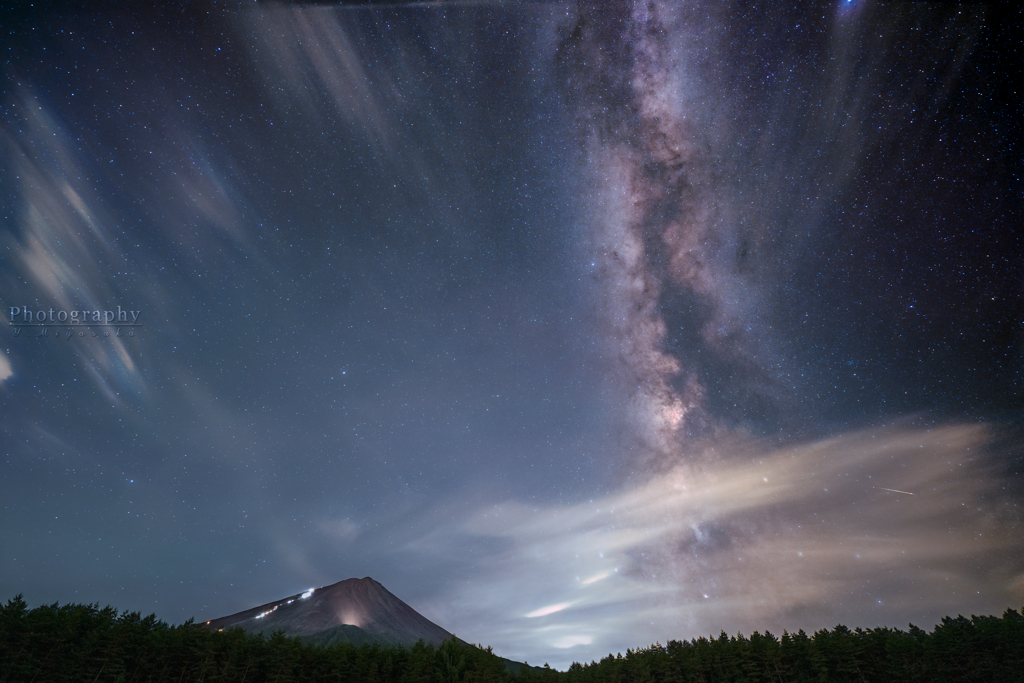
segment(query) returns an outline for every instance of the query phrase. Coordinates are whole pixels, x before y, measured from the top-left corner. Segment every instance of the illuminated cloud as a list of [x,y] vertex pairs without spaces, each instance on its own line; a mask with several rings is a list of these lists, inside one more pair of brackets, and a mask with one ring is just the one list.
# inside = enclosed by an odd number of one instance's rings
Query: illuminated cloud
[[[509,502],[473,513],[464,527],[439,529],[425,541],[442,545],[460,534],[500,538],[507,550],[487,559],[488,569],[450,596],[450,628],[479,635],[508,656],[541,651],[552,663],[569,664],[556,650],[591,643],[584,659],[659,641],[735,631],[816,629],[836,624],[905,626],[908,619],[926,627],[949,612],[998,613],[1022,600],[1020,551],[1024,545],[1012,532],[1013,517],[998,489],[984,454],[991,441],[984,425],[954,425],[928,428],[905,425],[850,433],[815,442],[779,448],[742,440],[718,448],[699,465],[682,466],[590,503],[540,508]],[[524,614],[513,607],[525,595],[550,605]],[[472,624],[459,623],[460,614],[484,614]],[[541,628],[525,622],[544,616]]]
[[561,611],[569,607],[572,603],[567,602],[557,604],[544,607],[533,611],[525,615],[528,618],[533,618],[545,616]]
[[12,377],[14,373],[9,361],[4,353],[0,350],[0,384]]
[[[115,287],[117,270],[124,267],[125,255],[108,227],[115,224],[88,178],[84,162],[71,143],[72,135],[55,115],[26,89],[18,93],[18,107],[26,114],[26,130],[16,138],[4,138],[19,185],[21,203],[18,207],[19,236],[3,236],[14,267],[22,276],[19,283],[4,298],[14,305],[37,305],[43,310],[108,310],[118,303],[118,292]],[[51,338],[62,336],[61,350],[71,349],[70,355],[111,404],[122,404],[124,394],[138,395],[146,389],[126,336],[119,336],[104,328],[71,330],[61,327],[46,330]]]
[[563,636],[552,642],[553,646],[560,649],[566,649],[581,645],[590,645],[594,640],[589,636]]
[[603,572],[581,581],[581,585],[588,585],[604,579],[609,577],[611,575],[607,572]]

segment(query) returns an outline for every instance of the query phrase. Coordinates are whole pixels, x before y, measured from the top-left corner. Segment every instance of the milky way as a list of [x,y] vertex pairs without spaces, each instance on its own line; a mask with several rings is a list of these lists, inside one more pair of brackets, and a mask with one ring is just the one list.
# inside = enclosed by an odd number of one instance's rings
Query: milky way
[[[705,382],[679,351],[699,354],[703,348],[721,357],[738,323],[724,300],[733,274],[716,266],[715,257],[722,230],[716,231],[715,174],[709,151],[687,121],[677,94],[682,85],[669,49],[672,37],[664,23],[664,8],[641,5],[583,10],[561,47],[559,56],[567,87],[588,141],[590,162],[599,188],[592,249],[600,277],[607,287],[605,306],[610,336],[624,362],[624,383],[637,385],[631,404],[647,447],[666,456],[677,444],[679,435],[701,433],[713,428],[715,420],[705,404]],[[686,341],[676,343],[676,331],[685,330]]]
[[[816,326],[824,287],[807,277],[825,261],[842,261],[858,249],[849,240],[874,241],[878,237],[830,218],[867,182],[869,158],[908,153],[926,141],[920,120],[941,105],[959,76],[960,56],[972,46],[980,17],[938,19],[925,13],[896,12],[849,25],[849,13],[781,16],[771,24],[760,23],[740,6],[622,3],[580,8],[564,30],[556,62],[586,146],[595,197],[589,242],[613,354],[621,360],[622,385],[634,387],[630,405],[646,449],[670,461],[680,446],[726,430],[794,430],[801,421],[828,417],[812,399],[821,380],[794,343],[793,331],[807,332]],[[906,62],[907,54],[931,58],[939,67],[927,73]],[[806,305],[796,330],[789,327]],[[895,144],[899,132],[909,137]]]
[[139,310],[140,328],[11,328],[0,346],[0,587],[33,603],[97,601],[178,621],[222,617],[313,586],[369,575],[443,628],[516,659],[559,666],[661,641],[732,631],[931,625],[945,614],[997,613],[1024,600],[1019,522],[1022,266],[1018,98],[1004,76],[1016,66],[1000,18],[980,7],[855,3],[788,6],[703,2],[525,3],[350,7],[271,5],[213,11],[37,14],[9,11],[1,116],[0,310]]

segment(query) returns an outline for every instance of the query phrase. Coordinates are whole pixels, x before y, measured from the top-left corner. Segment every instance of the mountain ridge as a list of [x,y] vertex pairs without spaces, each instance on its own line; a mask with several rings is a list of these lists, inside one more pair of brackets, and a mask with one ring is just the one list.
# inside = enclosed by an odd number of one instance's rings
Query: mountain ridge
[[298,636],[305,640],[327,644],[340,639],[355,643],[376,642],[385,645],[411,646],[420,640],[438,645],[454,635],[424,617],[385,588],[382,584],[367,576],[361,579],[352,578],[273,601],[230,615],[210,620],[200,625],[214,631],[240,627],[249,632],[267,634],[280,630],[287,636]]

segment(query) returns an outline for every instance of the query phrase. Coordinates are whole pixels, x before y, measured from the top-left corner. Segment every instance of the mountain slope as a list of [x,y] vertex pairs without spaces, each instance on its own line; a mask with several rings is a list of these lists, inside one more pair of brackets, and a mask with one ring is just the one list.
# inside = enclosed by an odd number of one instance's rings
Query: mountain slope
[[[382,644],[412,645],[420,639],[438,645],[452,635],[418,613],[369,576],[362,579],[352,578],[324,587],[288,597],[228,616],[208,621],[203,625],[212,630],[226,630],[237,625],[250,632],[270,633],[280,629],[286,636],[298,636],[315,641],[342,639],[351,642],[378,642]],[[360,630],[369,635],[369,639],[364,640]]]

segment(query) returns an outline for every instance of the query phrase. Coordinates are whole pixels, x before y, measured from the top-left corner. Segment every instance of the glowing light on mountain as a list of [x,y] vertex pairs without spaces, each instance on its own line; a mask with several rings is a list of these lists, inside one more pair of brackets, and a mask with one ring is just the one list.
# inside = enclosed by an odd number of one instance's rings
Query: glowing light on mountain
[[276,605],[270,609],[258,615],[253,618],[258,619],[263,618],[272,613],[278,609],[279,605]]

